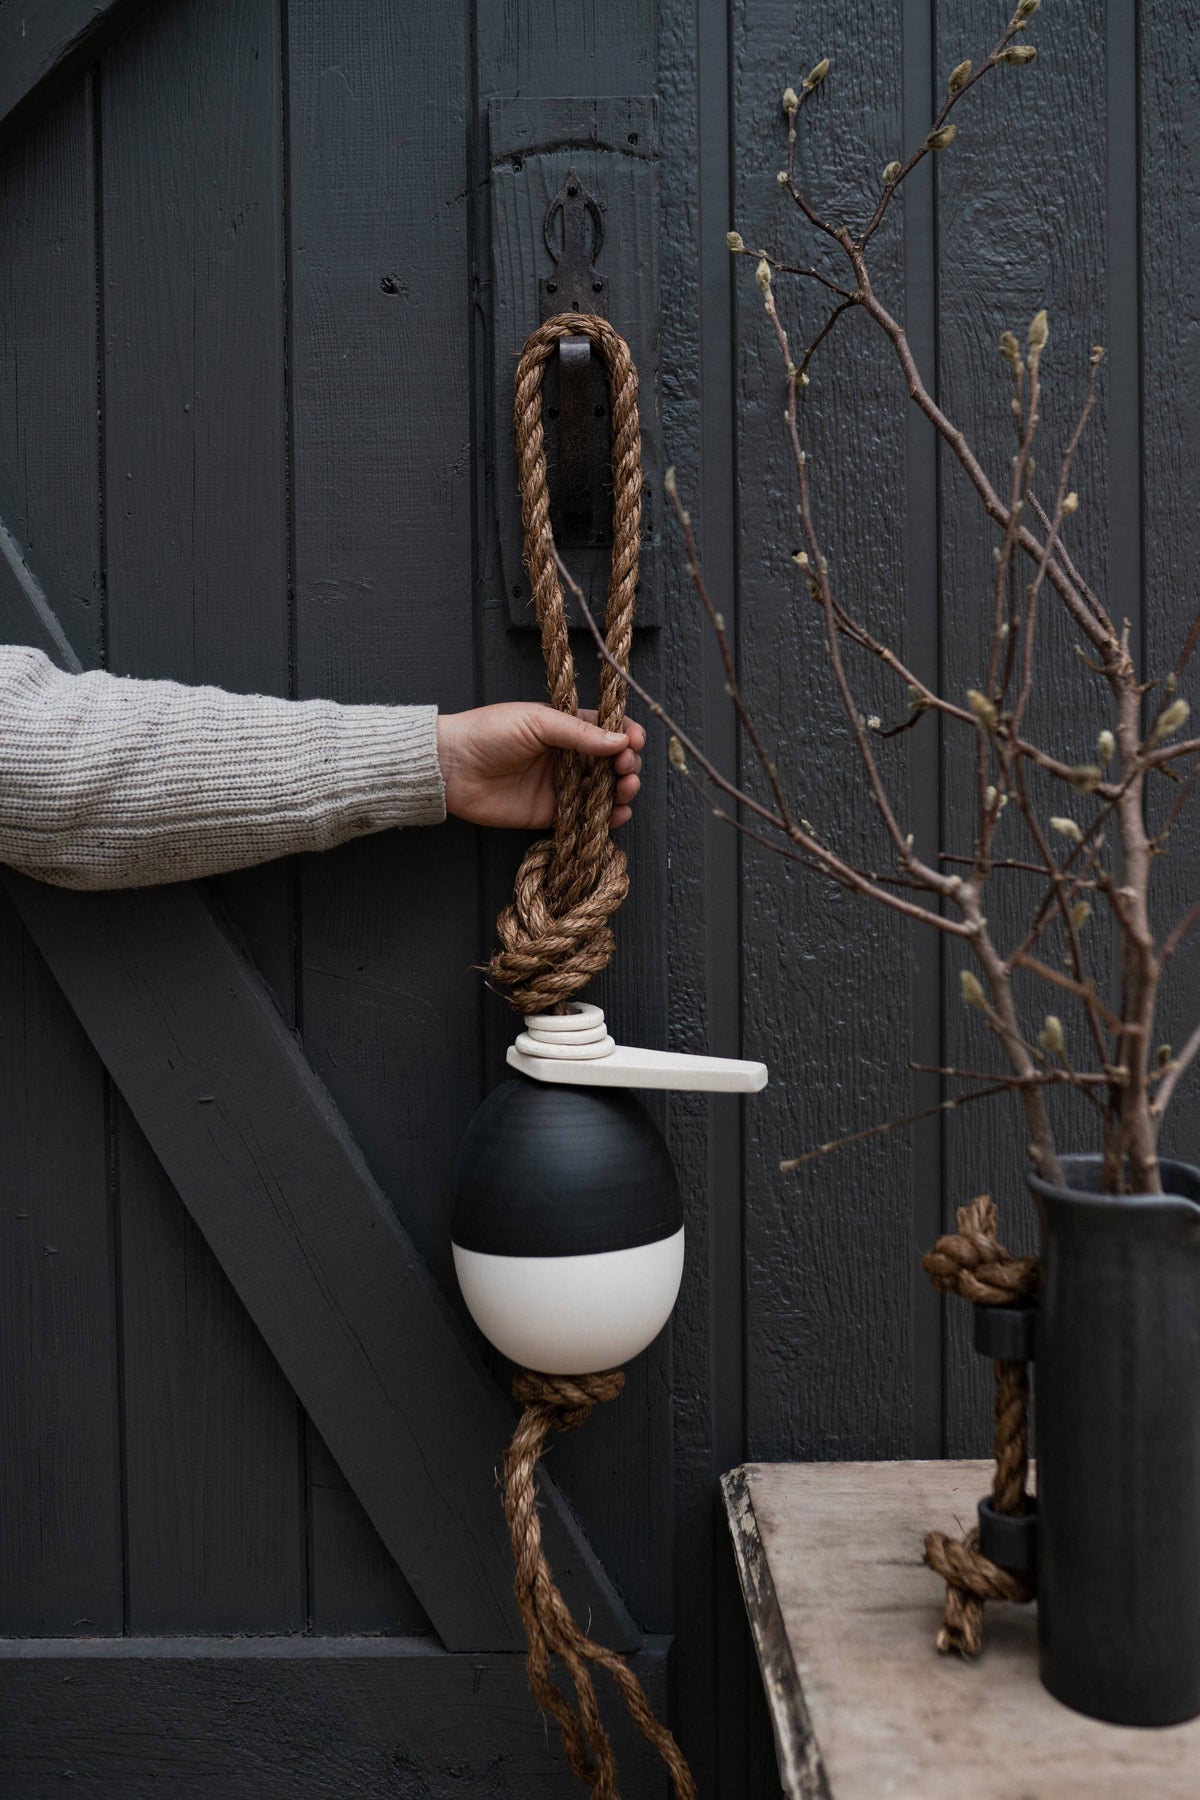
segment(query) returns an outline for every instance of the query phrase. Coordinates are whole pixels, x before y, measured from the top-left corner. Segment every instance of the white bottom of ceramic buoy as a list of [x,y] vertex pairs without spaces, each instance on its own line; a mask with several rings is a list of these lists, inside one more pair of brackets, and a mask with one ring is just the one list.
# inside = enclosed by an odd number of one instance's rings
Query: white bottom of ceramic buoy
[[624,1364],[646,1347],[666,1324],[678,1294],[684,1262],[684,1229],[670,1237],[625,1249],[573,1256],[503,1256],[452,1246],[456,1273],[470,1314],[487,1339],[514,1363],[545,1374],[589,1374]]

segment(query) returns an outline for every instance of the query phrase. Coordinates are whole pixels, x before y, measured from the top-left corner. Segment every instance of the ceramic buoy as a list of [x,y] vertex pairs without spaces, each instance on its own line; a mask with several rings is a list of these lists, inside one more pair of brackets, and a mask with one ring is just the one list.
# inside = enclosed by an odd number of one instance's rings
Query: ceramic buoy
[[657,1128],[639,1101],[627,1091],[551,1085],[515,1073],[494,1090],[474,1116],[459,1153],[452,1231],[454,1263],[464,1298],[476,1325],[496,1348],[520,1366],[549,1374],[585,1374],[618,1366],[645,1349],[667,1322],[679,1290],[685,1252],[682,1208],[670,1155]]
[[566,1014],[530,1016],[507,1059],[515,1072],[485,1100],[467,1129],[457,1167],[451,1246],[460,1287],[474,1321],[493,1345],[518,1365],[547,1374],[587,1374],[621,1365],[647,1347],[667,1322],[678,1294],[684,1257],[683,1215],[674,1170],[663,1138],[630,1086],[752,1090],[766,1083],[762,1064],[622,1048],[608,1032],[600,1008],[576,1003]]

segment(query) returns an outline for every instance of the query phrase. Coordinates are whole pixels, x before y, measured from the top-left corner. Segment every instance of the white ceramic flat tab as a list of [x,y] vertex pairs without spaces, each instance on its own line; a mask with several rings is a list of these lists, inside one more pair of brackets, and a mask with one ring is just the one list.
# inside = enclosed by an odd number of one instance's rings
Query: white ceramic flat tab
[[525,1020],[525,1029],[506,1053],[509,1066],[537,1080],[552,1083],[682,1091],[755,1092],[767,1085],[768,1073],[765,1063],[619,1046],[605,1030],[603,1011],[598,1007],[576,1003],[565,1015],[532,1015]]

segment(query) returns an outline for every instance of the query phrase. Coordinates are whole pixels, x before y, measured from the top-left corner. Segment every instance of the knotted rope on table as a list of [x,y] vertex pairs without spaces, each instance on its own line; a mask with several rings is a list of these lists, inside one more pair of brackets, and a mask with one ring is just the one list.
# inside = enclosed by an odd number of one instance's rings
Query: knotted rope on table
[[[527,1669],[531,1689],[538,1704],[558,1722],[568,1764],[597,1800],[620,1800],[612,1744],[600,1717],[590,1664],[606,1670],[617,1685],[637,1726],[661,1757],[670,1774],[675,1800],[696,1800],[696,1786],[672,1733],[658,1721],[636,1676],[621,1656],[589,1638],[576,1624],[553,1578],[541,1544],[535,1470],[551,1432],[575,1430],[585,1422],[596,1404],[615,1398],[624,1386],[624,1373],[618,1369],[585,1376],[549,1376],[521,1370],[514,1379],[513,1393],[525,1408],[504,1460],[504,1509],[510,1530],[516,1568],[515,1592],[528,1639]],[[573,1680],[576,1706],[552,1678],[551,1655],[557,1655]]]
[[[629,885],[625,859],[608,834],[615,778],[611,759],[600,759],[585,787],[583,764],[576,752],[557,752],[554,834],[531,845],[516,876],[513,899],[497,919],[499,946],[488,967],[493,984],[507,990],[512,1007],[523,1014],[558,1011],[611,960],[615,945],[608,920],[625,898]],[[604,360],[611,385],[612,551],[605,620],[605,645],[621,670],[629,666],[641,536],[641,473],[637,373],[627,343],[605,319],[593,315],[559,314],[543,323],[527,340],[516,374],[514,418],[524,529],[524,557],[536,604],[551,704],[572,715],[579,706],[574,661],[569,641],[563,592],[554,553],[542,416],[542,382],[547,363],[562,337],[586,335]],[[624,683],[615,668],[601,664],[597,723],[606,730],[622,730],[625,707]]]
[[[990,1196],[980,1196],[957,1211],[957,1233],[942,1236],[921,1261],[937,1288],[983,1304],[1004,1306],[1037,1290],[1038,1258],[1015,1258],[997,1240],[997,1213]],[[980,1553],[978,1529],[973,1527],[960,1541],[936,1530],[925,1537],[924,1562],[947,1582],[945,1613],[935,1642],[939,1652],[974,1657],[982,1648],[985,1601],[998,1599],[1021,1604],[1034,1598],[1034,1583],[1029,1576],[1004,1570]],[[1028,1365],[1023,1361],[995,1361],[995,1403],[993,1507],[998,1514],[1019,1515],[1028,1511]]]

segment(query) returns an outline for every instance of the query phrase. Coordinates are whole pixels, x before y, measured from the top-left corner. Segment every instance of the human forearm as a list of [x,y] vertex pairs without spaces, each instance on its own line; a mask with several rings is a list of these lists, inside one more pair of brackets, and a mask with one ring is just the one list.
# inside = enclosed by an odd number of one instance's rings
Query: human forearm
[[349,838],[394,826],[436,823],[446,816],[433,707],[344,707],[328,701],[295,702],[164,682],[133,681],[100,674],[65,676],[35,650],[0,649],[0,859],[48,882],[79,888],[149,885],[213,874],[298,851],[326,849]]

